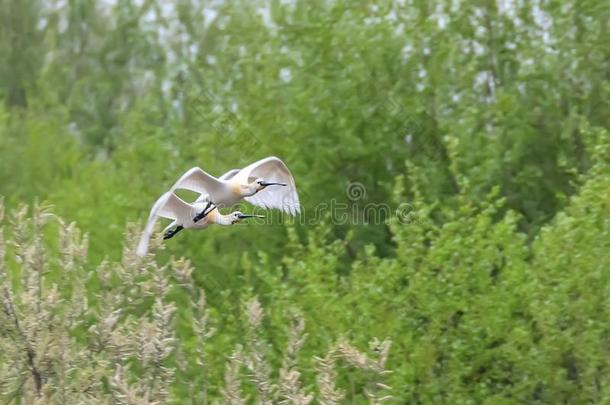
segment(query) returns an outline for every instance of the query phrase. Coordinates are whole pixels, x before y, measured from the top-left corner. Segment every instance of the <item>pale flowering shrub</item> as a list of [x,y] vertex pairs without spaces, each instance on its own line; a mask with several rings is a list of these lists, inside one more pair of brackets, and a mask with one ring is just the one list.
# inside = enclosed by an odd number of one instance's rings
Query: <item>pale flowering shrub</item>
[[[30,217],[26,206],[18,210],[8,219],[10,230],[0,232],[0,284],[2,299],[0,347],[2,398],[8,402],[24,400],[28,403],[145,403],[167,400],[175,372],[165,364],[175,349],[175,339],[172,322],[176,307],[167,298],[173,266],[158,268],[152,260],[136,261],[130,252],[126,251],[122,263],[104,263],[94,270],[88,269],[87,258],[88,238],[72,224],[66,224],[43,206],[35,206]],[[88,287],[92,283],[100,284],[95,293]],[[56,233],[46,240],[45,234]],[[10,235],[5,242],[4,233]]]
[[[152,254],[142,259],[134,254],[138,229],[128,226],[122,260],[93,266],[87,261],[88,237],[73,224],[62,221],[45,206],[22,207],[5,218],[3,206],[0,201],[0,397],[3,403],[61,404],[145,404],[182,403],[176,387],[187,386],[200,391],[193,399],[233,404],[256,403],[307,404],[317,402],[328,404],[341,402],[345,395],[335,384],[339,361],[352,368],[361,370],[371,376],[364,391],[373,404],[390,399],[390,388],[381,381],[389,371],[385,369],[390,341],[372,342],[374,357],[368,356],[341,339],[322,358],[311,358],[311,369],[317,371],[316,384],[306,385],[296,358],[306,339],[304,318],[294,313],[289,325],[288,340],[279,369],[275,371],[269,358],[270,347],[263,337],[264,309],[255,297],[248,301],[245,310],[247,331],[243,345],[239,344],[223,358],[224,381],[212,383],[223,387],[217,390],[218,398],[209,397],[207,376],[199,385],[181,379],[179,370],[189,363],[199,368],[204,376],[208,375],[207,345],[214,334],[204,292],[195,285],[191,276],[193,269],[188,261],[171,259],[168,264],[159,267]],[[189,302],[189,320],[196,346],[195,355],[186,357],[185,345],[176,332],[176,315],[182,308],[171,298],[177,293]],[[153,248],[159,249],[160,240],[153,240]]]

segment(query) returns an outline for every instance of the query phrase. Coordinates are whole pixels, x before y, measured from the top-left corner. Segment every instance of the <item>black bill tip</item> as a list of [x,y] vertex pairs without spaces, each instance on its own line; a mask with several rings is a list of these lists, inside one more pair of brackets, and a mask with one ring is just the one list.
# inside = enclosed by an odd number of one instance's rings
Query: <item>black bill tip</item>
[[283,186],[287,186],[287,184],[286,183],[270,182],[261,182],[261,185],[265,187],[275,185]]
[[252,218],[265,218],[264,216],[260,215],[241,214],[240,214],[238,217],[241,219]]

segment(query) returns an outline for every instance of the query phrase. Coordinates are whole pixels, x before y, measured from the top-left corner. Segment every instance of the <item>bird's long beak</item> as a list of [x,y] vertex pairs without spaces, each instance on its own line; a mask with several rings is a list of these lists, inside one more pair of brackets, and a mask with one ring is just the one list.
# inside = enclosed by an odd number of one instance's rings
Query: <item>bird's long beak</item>
[[239,219],[252,218],[265,218],[264,216],[260,215],[241,214],[240,214],[239,217]]
[[268,182],[261,182],[260,184],[264,187],[270,186],[273,185],[287,186],[287,184],[286,183]]

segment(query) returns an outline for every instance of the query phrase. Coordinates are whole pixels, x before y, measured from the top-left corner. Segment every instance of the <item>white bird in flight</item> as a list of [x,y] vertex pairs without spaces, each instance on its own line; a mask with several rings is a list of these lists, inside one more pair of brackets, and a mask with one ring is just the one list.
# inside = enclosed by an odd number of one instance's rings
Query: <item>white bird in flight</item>
[[159,198],[152,207],[146,227],[139,242],[136,252],[139,256],[143,256],[147,253],[149,240],[154,228],[158,216],[174,220],[163,231],[164,235],[163,239],[169,239],[183,229],[204,229],[213,224],[228,226],[232,225],[246,218],[263,218],[265,216],[244,214],[239,211],[235,211],[227,215],[221,214],[216,207],[209,211],[205,218],[196,222],[193,221],[193,217],[206,206],[207,202],[200,198],[192,204],[186,202],[169,190]]
[[[147,224],[137,248],[137,254],[141,256],[146,254],[148,243],[158,216],[175,219],[164,231],[164,239],[169,239],[182,229],[204,229],[212,223],[228,225],[226,217],[234,216],[238,220],[250,217],[237,211],[225,217],[217,211],[217,207],[227,207],[235,204],[244,199],[254,205],[265,208],[276,208],[294,216],[300,212],[300,205],[293,176],[285,164],[278,157],[267,157],[251,164],[242,169],[233,169],[217,178],[196,167],[189,169],[152,207]],[[173,193],[179,188],[197,192],[201,195],[191,204],[186,203]],[[209,220],[205,217],[214,213]],[[268,189],[269,186],[282,186]],[[190,215],[190,221],[186,217]],[[170,231],[173,226],[177,227]]]
[[[217,178],[207,173],[198,167],[191,168],[172,186],[171,191],[178,189],[185,189],[200,193],[202,198],[208,201],[208,206],[193,219],[198,220],[207,215],[207,210],[214,205],[220,208],[233,205],[244,199],[256,206],[264,208],[276,208],[294,216],[300,212],[300,205],[293,176],[287,166],[278,157],[268,157],[250,164],[244,168],[231,170]],[[266,189],[270,186],[283,186],[280,188]]]

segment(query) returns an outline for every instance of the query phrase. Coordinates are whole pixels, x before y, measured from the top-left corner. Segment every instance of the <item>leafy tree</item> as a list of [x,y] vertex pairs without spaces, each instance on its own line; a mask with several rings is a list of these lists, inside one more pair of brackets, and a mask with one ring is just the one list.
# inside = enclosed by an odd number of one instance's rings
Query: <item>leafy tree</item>
[[[146,259],[151,271],[125,283],[127,289],[161,271],[173,286],[166,301],[176,307],[171,328],[179,349],[166,359],[172,375],[159,398],[264,398],[276,400],[323,398],[330,402],[383,398],[387,383],[396,402],[607,402],[607,294],[608,138],[608,4],[597,0],[524,2],[410,0],[372,3],[341,0],[280,2],[273,0],[206,2],[199,0],[163,1],[0,0],[0,98],[0,191],[10,212],[46,200],[58,216],[77,223],[89,236],[88,260],[58,286],[58,293],[67,300],[87,273],[86,297],[96,306],[101,293],[130,296],[130,292],[94,278],[107,266],[117,278],[131,242],[124,229],[130,221],[142,225],[153,202],[187,169],[197,165],[216,175],[271,154],[282,157],[294,173],[304,213],[295,220],[268,211],[269,223],[180,234]],[[395,372],[381,381],[373,367],[342,343],[364,348],[375,336],[393,339],[388,365]],[[48,247],[43,260],[50,286],[60,278],[59,240],[47,227]],[[129,386],[148,371],[132,357],[118,373]],[[152,301],[125,307],[125,319],[152,319]],[[90,350],[83,328],[69,329],[69,336],[60,337],[76,350]],[[255,308],[253,296],[266,311],[255,334],[243,308]],[[103,375],[103,391],[110,396],[115,369],[103,367],[90,375]],[[184,272],[192,268],[192,284],[186,293],[169,271]],[[104,314],[84,311],[87,325],[103,325]],[[200,288],[207,292],[207,319],[197,306]],[[6,357],[28,369],[27,350]],[[209,337],[196,331],[203,319],[218,331]],[[7,265],[14,279],[24,265],[8,258]],[[248,349],[255,340],[266,354],[256,360]],[[10,375],[11,392],[17,392],[24,375]],[[245,377],[270,375],[267,385]],[[289,341],[294,343],[291,360],[283,358]],[[65,327],[61,303],[56,321]],[[17,297],[25,284],[13,283]],[[99,364],[112,357],[103,350]]]

